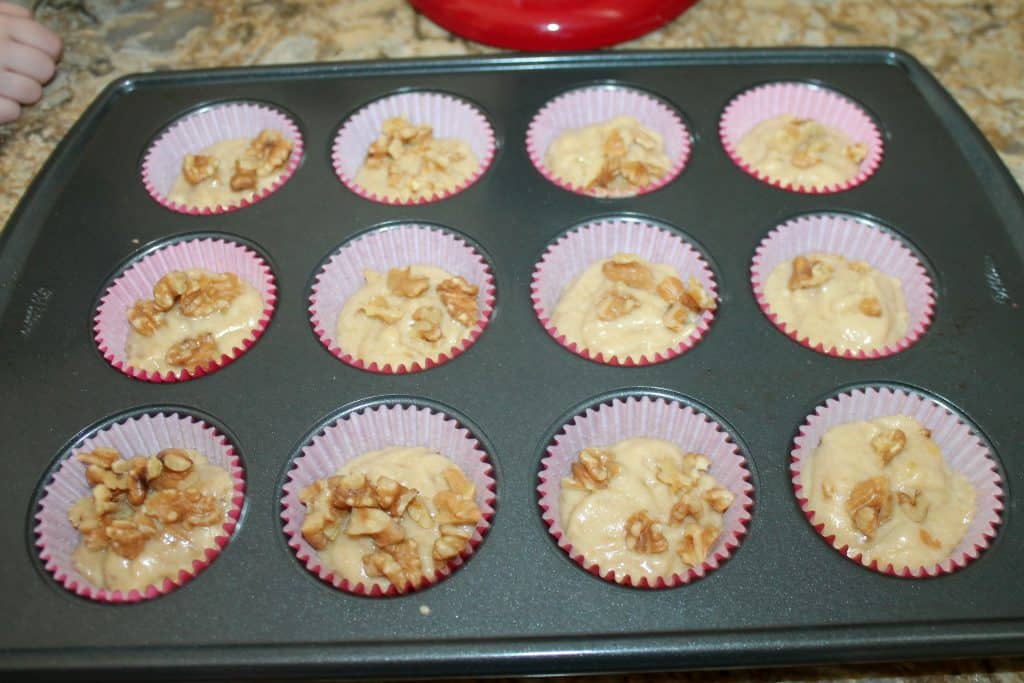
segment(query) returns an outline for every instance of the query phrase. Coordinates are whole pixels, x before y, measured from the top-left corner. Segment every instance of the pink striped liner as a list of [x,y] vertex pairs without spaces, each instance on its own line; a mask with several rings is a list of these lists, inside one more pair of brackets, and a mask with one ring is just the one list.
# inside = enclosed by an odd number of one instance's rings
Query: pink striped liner
[[568,350],[589,360],[609,365],[630,367],[657,364],[679,356],[694,347],[708,330],[718,310],[704,311],[693,333],[678,345],[653,355],[621,358],[590,351],[579,343],[569,339],[552,324],[550,319],[564,291],[571,282],[595,261],[609,258],[618,252],[636,254],[651,263],[666,263],[676,268],[684,284],[692,274],[711,296],[717,299],[717,285],[713,273],[701,254],[677,234],[656,224],[626,219],[609,218],[587,223],[564,234],[548,248],[535,267],[531,285],[531,297],[538,320],[551,337]]
[[[542,518],[559,545],[571,559],[589,572],[608,581],[637,588],[670,588],[689,583],[719,568],[731,555],[747,532],[753,505],[753,488],[745,459],[728,433],[714,419],[690,406],[677,401],[639,394],[589,406],[566,423],[548,447],[540,469],[538,491]],[[583,448],[602,447],[633,437],[661,438],[674,444],[684,451],[704,454],[711,461],[710,474],[736,497],[725,514],[721,534],[702,565],[691,569],[684,574],[657,578],[652,584],[645,576],[636,581],[630,575],[618,575],[612,570],[605,570],[575,551],[561,526],[560,493],[562,480],[571,474],[571,466]]]
[[[317,338],[332,354],[347,364],[365,370],[387,374],[399,374],[422,371],[444,364],[467,350],[481,335],[489,322],[495,303],[494,279],[488,263],[476,249],[455,235],[435,226],[415,224],[401,224],[386,227],[363,234],[346,243],[329,259],[316,276],[309,300],[310,320]],[[338,317],[346,301],[365,285],[364,269],[385,273],[391,268],[404,267],[415,264],[436,266],[479,286],[477,300],[479,315],[475,325],[467,330],[466,335],[459,344],[433,358],[407,365],[380,364],[357,358],[338,344],[336,330]]]
[[[135,603],[163,595],[190,581],[215,560],[234,534],[244,504],[245,476],[238,455],[232,443],[214,427],[184,411],[174,410],[139,414],[95,429],[76,445],[67,449],[60,457],[62,461],[42,493],[35,518],[36,545],[47,570],[69,591],[92,600],[109,603]],[[234,493],[223,529],[224,534],[215,538],[216,546],[205,549],[205,559],[180,570],[174,579],[165,578],[161,585],[151,585],[142,590],[112,591],[92,585],[75,569],[71,556],[82,537],[68,520],[68,510],[80,499],[92,494],[85,477],[86,466],[74,457],[78,453],[89,452],[98,447],[116,448],[125,459],[140,455],[152,456],[167,448],[193,449],[203,454],[210,463],[226,469],[234,481]]]
[[[833,193],[850,189],[864,182],[876,171],[882,160],[884,152],[882,135],[874,121],[859,105],[845,96],[822,86],[799,82],[777,82],[754,87],[737,96],[727,105],[720,119],[719,130],[721,142],[727,154],[745,172],[765,183],[789,191],[811,194]],[[840,129],[854,141],[864,143],[868,148],[867,155],[860,165],[859,173],[847,182],[830,186],[793,186],[765,175],[753,167],[740,156],[736,148],[740,140],[755,126],[763,121],[786,114],[806,119],[812,119],[831,127]]]
[[[159,383],[186,381],[212,373],[238,359],[260,338],[272,318],[277,302],[276,280],[266,261],[255,251],[226,237],[204,237],[173,242],[161,247],[129,265],[113,280],[100,300],[94,318],[94,339],[101,354],[115,368],[136,379]],[[131,327],[126,314],[138,299],[153,299],[153,286],[166,274],[175,270],[186,270],[196,268],[215,272],[233,272],[259,292],[264,304],[263,314],[248,338],[242,344],[209,365],[167,373],[152,373],[131,366],[125,354],[125,347]]]
[[631,115],[647,128],[659,134],[663,138],[665,152],[672,161],[672,167],[665,175],[635,193],[640,195],[652,192],[668,184],[681,173],[689,158],[692,141],[692,136],[678,113],[663,101],[641,90],[620,86],[592,86],[569,91],[549,101],[532,119],[527,132],[525,144],[528,155],[538,172],[555,185],[574,193],[592,196],[585,188],[575,186],[556,177],[544,162],[544,157],[551,144],[565,132],[606,121],[620,115]]
[[[289,545],[306,568],[320,579],[340,590],[359,595],[382,597],[417,591],[445,579],[466,562],[483,540],[494,514],[495,484],[489,455],[470,431],[460,425],[455,417],[427,407],[398,402],[358,409],[330,421],[326,426],[316,429],[316,434],[301,450],[290,466],[281,501],[283,510],[281,514]],[[322,565],[316,551],[301,535],[301,525],[307,510],[298,497],[302,490],[316,481],[333,475],[347,462],[364,454],[394,446],[427,448],[446,457],[460,467],[476,488],[476,501],[483,515],[467,548],[460,556],[437,568],[433,576],[424,576],[419,583],[398,587],[391,585],[386,591],[375,585],[368,587],[361,583],[354,583],[334,574]]]
[[[241,209],[265,199],[287,182],[296,170],[303,157],[304,142],[301,132],[293,119],[281,111],[266,105],[242,102],[234,102],[209,106],[185,116],[168,127],[150,146],[146,153],[142,168],[142,181],[149,195],[164,207],[176,212],[192,215],[215,215]],[[195,154],[216,143],[237,138],[254,138],[264,129],[279,131],[295,144],[288,163],[273,185],[247,198],[241,198],[229,205],[205,206],[186,206],[169,200],[167,196],[180,172],[185,154]]]
[[[935,299],[930,277],[919,259],[898,236],[866,222],[837,214],[813,214],[793,219],[773,229],[758,246],[751,267],[751,283],[755,297],[762,311],[777,328],[795,341],[820,353],[836,357],[861,360],[882,358],[901,352],[916,343],[924,334],[932,322]],[[883,273],[896,277],[900,280],[908,312],[908,332],[898,343],[867,351],[841,350],[834,347],[828,347],[789,327],[772,309],[764,293],[764,284],[774,268],[782,263],[807,252],[836,253],[850,260],[862,260]]]
[[[805,516],[817,532],[842,555],[874,571],[904,578],[928,578],[957,571],[977,559],[995,536],[1000,523],[1005,494],[993,455],[975,432],[969,421],[924,392],[909,387],[870,386],[841,392],[817,407],[800,428],[792,448],[790,469],[794,493]],[[975,515],[964,537],[946,560],[933,566],[895,568],[892,564],[881,565],[876,561],[868,562],[855,550],[835,545],[835,537],[826,533],[823,522],[818,521],[803,491],[802,473],[804,464],[812,457],[824,433],[833,426],[856,421],[869,420],[892,415],[906,415],[917,420],[932,432],[932,438],[941,450],[951,469],[965,476],[977,492]]]
[[[458,97],[440,92],[407,92],[384,97],[365,106],[345,121],[334,140],[332,147],[332,161],[336,175],[343,184],[360,197],[376,202],[393,205],[412,205],[436,202],[459,193],[475,183],[489,167],[496,152],[496,141],[494,131],[489,121],[475,105]],[[465,142],[479,161],[476,171],[452,190],[443,194],[406,200],[388,196],[379,196],[356,183],[355,178],[366,157],[370,145],[380,137],[383,123],[387,118],[402,116],[415,125],[430,124],[435,138],[456,138]]]

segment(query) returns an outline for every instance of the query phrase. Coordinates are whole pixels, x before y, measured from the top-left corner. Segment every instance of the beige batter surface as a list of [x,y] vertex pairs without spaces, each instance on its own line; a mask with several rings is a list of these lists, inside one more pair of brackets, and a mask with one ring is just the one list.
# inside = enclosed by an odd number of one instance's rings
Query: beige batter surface
[[[628,574],[635,583],[645,576],[649,581],[684,573],[704,560],[720,533],[724,514],[734,495],[721,487],[707,471],[709,463],[705,457],[686,453],[668,441],[639,436],[599,449],[585,449],[571,477],[563,478],[560,495],[560,522],[574,551],[600,567],[602,574],[615,570],[618,581]],[[628,521],[641,511],[657,524],[654,530],[662,536],[665,543],[662,549],[631,547]],[[589,477],[584,462],[595,450],[609,457],[600,465],[609,475],[604,482]]]
[[791,115],[782,115],[763,121],[755,126],[741,138],[736,147],[738,155],[753,168],[770,179],[795,186],[814,187],[826,187],[844,183],[855,178],[860,173],[860,165],[866,155],[866,147],[863,143],[852,140],[842,131],[809,119],[799,119]]
[[[976,494],[969,481],[962,475],[951,470],[938,447],[920,423],[907,416],[896,415],[838,425],[828,430],[804,467],[800,478],[816,523],[823,523],[825,535],[834,534],[837,548],[845,545],[884,566],[891,563],[896,570],[934,565],[946,559],[963,537],[973,517]],[[893,430],[898,430],[904,436],[892,438]]]
[[863,262],[849,261],[840,255],[811,252],[801,255],[813,269],[806,278],[794,277],[794,269],[801,270],[796,259],[783,261],[772,270],[764,284],[764,295],[772,312],[791,329],[828,349],[832,347],[840,351],[873,351],[898,343],[907,334],[909,317],[900,281],[873,268]]
[[427,124],[414,125],[404,117],[396,117],[383,122],[382,134],[370,147],[366,157],[355,178],[355,183],[375,195],[391,200],[408,201],[451,192],[472,176],[479,166],[479,161],[467,143],[457,138],[433,138],[433,128]]
[[[78,545],[71,556],[75,567],[91,584],[110,590],[142,590],[151,585],[160,586],[165,578],[176,581],[181,570],[192,571],[193,561],[205,559],[205,549],[217,548],[216,538],[225,535],[223,527],[226,513],[230,509],[234,483],[226,470],[210,463],[204,455],[193,450],[187,450],[194,463],[190,473],[178,486],[179,490],[194,488],[206,495],[216,498],[220,509],[220,520],[213,524],[185,529],[182,525],[160,525],[159,533],[145,542],[144,549],[137,557],[130,559],[108,549],[90,550],[83,542]],[[95,509],[92,497],[84,497],[72,508],[88,509]],[[131,508],[124,507],[114,518],[131,518]]]
[[227,207],[248,199],[272,186],[286,169],[286,163],[265,173],[257,173],[255,179],[255,187],[239,191],[232,190],[230,185],[231,179],[236,171],[236,163],[240,163],[245,167],[258,167],[262,161],[253,155],[251,149],[253,138],[236,138],[218,142],[198,152],[199,155],[213,157],[216,161],[216,174],[196,184],[190,183],[183,173],[179,173],[168,194],[168,199],[182,205],[199,208]]
[[574,186],[584,188],[589,194],[605,197],[630,196],[664,176],[671,168],[672,162],[664,151],[664,142],[660,135],[644,126],[632,116],[622,115],[604,122],[566,131],[556,138],[545,153],[544,163],[556,178]]
[[[668,278],[679,278],[678,272],[671,265],[650,263],[633,254],[617,254],[611,258],[600,260],[592,264],[566,287],[551,317],[551,322],[567,340],[587,349],[592,354],[602,353],[606,357],[615,356],[619,358],[649,356],[669,350],[688,338],[694,331],[701,316],[700,311],[672,308],[675,301],[667,300],[658,290],[658,285]],[[649,276],[616,280],[608,278],[608,268],[617,265],[616,260],[629,267],[648,272]],[[692,279],[685,287],[689,290],[702,292],[698,296],[704,309],[714,308],[714,300]],[[683,317],[674,319],[668,314],[678,312]],[[616,300],[629,302],[615,307]]]
[[[346,301],[338,317],[336,328],[336,339],[339,347],[365,363],[389,364],[393,367],[424,362],[449,351],[467,337],[472,325],[466,325],[453,318],[438,291],[438,285],[452,278],[449,272],[434,266],[416,264],[409,267],[412,278],[426,278],[430,284],[419,296],[411,297],[396,293],[388,284],[388,275],[369,270],[363,271],[367,283]],[[438,315],[433,333],[424,332],[429,326],[425,321],[415,319],[417,311],[425,308],[434,311]],[[475,292],[472,297],[474,307],[470,317],[474,324],[477,316],[475,307],[476,297]]]
[[[129,331],[125,351],[129,364],[137,369],[163,373],[180,371],[186,365],[175,365],[168,361],[167,356],[169,349],[183,340],[198,337],[205,334],[212,334],[217,346],[217,360],[223,355],[230,355],[233,349],[242,348],[244,340],[249,337],[261,318],[264,306],[258,291],[242,280],[243,289],[240,295],[233,300],[227,310],[200,317],[185,316],[177,305],[163,314],[163,324],[150,336],[144,336],[133,328]],[[211,275],[210,270],[192,269],[186,273]]]
[[[475,501],[475,489],[456,465],[443,455],[422,447],[392,447],[360,455],[338,469],[336,476],[363,475],[371,485],[383,476],[415,491],[417,503],[410,506],[421,505],[427,516],[417,519],[408,511],[400,515],[385,516],[400,528],[401,542],[413,541],[423,575],[432,579],[436,568],[444,565],[443,561],[435,561],[435,545],[445,532],[451,530],[450,523],[467,541],[472,535],[481,516]],[[374,585],[386,590],[392,584],[385,576],[372,576],[367,570],[366,557],[381,549],[392,552],[387,545],[381,546],[371,535],[350,535],[353,528],[353,516],[357,509],[341,510],[331,507],[331,492],[330,487],[313,485],[303,492],[302,499],[311,513],[325,511],[333,517],[326,535],[335,534],[317,553],[327,569],[354,584],[362,583],[368,588]],[[447,517],[437,497],[453,491],[447,470],[457,470],[466,488],[461,491],[461,499],[468,502],[466,521],[462,523]],[[415,583],[420,576],[412,575],[408,579]],[[395,586],[401,591],[406,586]],[[308,532],[304,523],[303,534]]]

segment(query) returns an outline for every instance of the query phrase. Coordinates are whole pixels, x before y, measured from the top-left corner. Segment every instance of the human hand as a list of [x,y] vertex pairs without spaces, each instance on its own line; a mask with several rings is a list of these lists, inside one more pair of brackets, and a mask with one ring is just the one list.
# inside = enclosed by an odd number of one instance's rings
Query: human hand
[[20,115],[22,106],[37,102],[42,97],[42,85],[53,77],[62,46],[61,39],[55,33],[38,23],[27,8],[7,2],[0,2],[0,124],[16,120]]

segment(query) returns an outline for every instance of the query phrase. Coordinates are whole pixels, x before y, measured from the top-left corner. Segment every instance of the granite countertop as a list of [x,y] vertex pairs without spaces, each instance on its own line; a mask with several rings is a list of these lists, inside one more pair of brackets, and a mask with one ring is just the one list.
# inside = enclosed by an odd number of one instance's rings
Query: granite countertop
[[[57,77],[46,89],[43,101],[28,110],[18,122],[0,127],[0,225],[5,225],[19,199],[52,150],[92,100],[111,81],[128,73],[167,69],[490,53],[497,50],[454,37],[414,12],[404,0],[248,0],[230,3],[213,0],[51,0],[38,9],[37,16],[65,39],[65,50]],[[620,47],[630,49],[778,46],[825,46],[890,45],[910,51],[934,73],[977,124],[1022,186],[1024,182],[1024,3],[1020,0],[843,0],[703,0],[666,27]],[[814,680],[1023,681],[1024,663],[1004,659],[960,662],[717,673],[724,680]],[[592,681],[638,681],[703,680],[707,674],[659,674],[655,675],[594,677]]]

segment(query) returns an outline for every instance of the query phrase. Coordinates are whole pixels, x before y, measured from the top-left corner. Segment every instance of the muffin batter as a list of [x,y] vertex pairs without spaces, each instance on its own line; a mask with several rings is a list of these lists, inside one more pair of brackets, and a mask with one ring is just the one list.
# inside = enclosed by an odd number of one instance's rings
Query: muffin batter
[[426,448],[391,447],[361,455],[342,466],[334,476],[317,481],[303,490],[299,497],[308,510],[301,527],[302,535],[317,551],[326,568],[354,585],[362,583],[368,592],[373,585],[385,590],[392,586],[401,592],[433,578],[436,570],[465,551],[482,514],[475,501],[475,487],[451,460]]
[[363,271],[367,283],[346,301],[338,317],[336,329],[337,344],[343,350],[365,363],[389,364],[393,367],[420,363],[448,352],[466,338],[478,317],[477,299],[478,287],[438,267],[426,265],[413,265],[406,268],[392,268],[386,275],[370,270]]
[[574,551],[598,566],[603,574],[613,570],[620,583],[628,575],[635,584],[645,577],[650,582],[660,577],[666,579],[703,563],[720,534],[724,514],[735,497],[708,473],[710,463],[703,454],[685,453],[669,441],[638,436],[603,448],[585,448],[572,465],[571,476],[563,479],[560,494],[560,522]]
[[715,301],[692,275],[685,286],[674,268],[666,264],[652,264],[633,254],[618,253],[611,258],[596,261],[567,286],[551,317],[551,322],[567,340],[587,349],[592,354],[602,353],[605,357],[632,358],[636,359],[667,351],[688,338],[694,331],[703,311],[715,309]]
[[822,343],[826,349],[834,348],[841,352],[873,351],[898,343],[907,334],[909,315],[899,279],[880,272],[862,261],[849,261],[840,255],[810,252],[780,263],[772,270],[764,284],[764,295],[770,308],[786,326],[815,344]]
[[559,180],[599,197],[616,197],[631,196],[663,177],[671,168],[672,162],[664,151],[664,142],[659,134],[645,127],[636,119],[626,114],[604,122],[566,131],[557,137],[545,153],[544,163]]
[[787,185],[821,188],[833,186],[853,180],[859,173],[861,163],[867,154],[867,145],[852,140],[842,131],[808,119],[800,119],[790,115],[782,115],[760,122],[742,137],[736,147],[738,155],[755,170],[772,180]]
[[902,414],[838,425],[828,430],[804,467],[800,478],[816,523],[824,523],[824,535],[835,534],[836,547],[847,545],[869,562],[876,560],[883,567],[891,563],[896,570],[934,565],[946,559],[963,537],[973,517],[976,494],[969,481],[962,475],[951,470],[927,429],[914,419]]

